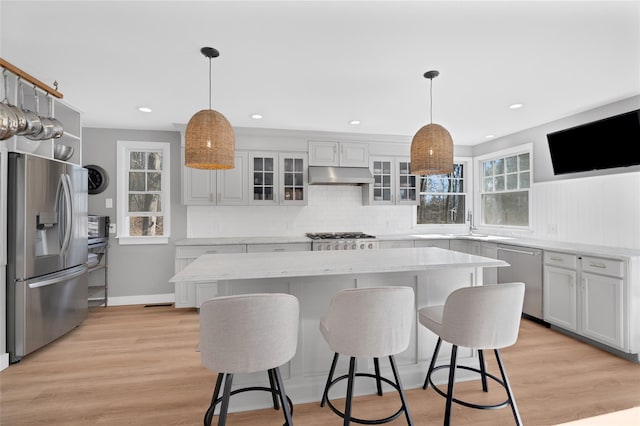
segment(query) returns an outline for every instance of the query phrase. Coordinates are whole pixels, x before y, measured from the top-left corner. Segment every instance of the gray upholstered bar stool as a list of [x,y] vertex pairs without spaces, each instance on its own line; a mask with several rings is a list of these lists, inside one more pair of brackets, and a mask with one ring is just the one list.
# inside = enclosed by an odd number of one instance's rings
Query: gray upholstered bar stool
[[[446,398],[444,425],[449,425],[451,420],[451,408],[453,402],[468,407],[480,409],[494,409],[510,405],[517,425],[523,424],[506,373],[499,350],[514,344],[518,337],[525,287],[523,282],[459,288],[451,293],[447,298],[444,305],[426,307],[419,310],[419,323],[439,336],[423,387],[425,390],[430,383],[435,391]],[[454,398],[455,372],[457,368],[473,371],[479,373],[484,393],[488,392],[487,377],[501,385],[506,392],[507,398],[504,402],[490,405],[477,404]],[[479,369],[457,365],[457,350],[459,346],[478,350],[479,362]],[[486,349],[493,349],[501,375],[501,379],[487,372],[483,354]],[[449,369],[448,386],[446,393],[437,387],[432,380],[433,372],[440,369]],[[441,344],[443,340],[452,344],[450,363],[446,365],[435,366]]]
[[[296,352],[299,320],[299,300],[292,295],[275,293],[277,294],[253,294],[219,297],[205,301],[200,308],[200,347],[202,365],[218,374],[211,403],[205,414],[204,421],[205,426],[210,426],[217,404],[221,403],[218,422],[219,426],[225,425],[230,397],[235,394],[248,391],[266,391],[272,393],[273,407],[277,410],[281,404],[286,426],[292,426],[292,404],[286,394],[279,367],[292,359]],[[247,387],[231,391],[234,374],[259,372],[267,370],[270,387]],[[222,384],[224,378],[223,397],[218,397]]]
[[[327,314],[320,322],[320,330],[334,355],[322,398],[321,407],[326,402],[333,412],[343,418],[345,426],[352,422],[364,424],[379,424],[389,422],[404,413],[409,425],[413,425],[405,397],[394,356],[408,348],[415,312],[414,291],[411,287],[385,286],[380,287],[349,289],[340,291],[332,297]],[[353,417],[351,413],[354,383],[356,377],[367,377],[375,379],[378,395],[382,395],[382,382],[387,383],[398,391],[401,404],[400,410],[387,418],[371,420]],[[331,387],[338,382],[347,378],[347,392],[344,412],[340,412],[332,403],[328,396]],[[373,358],[375,374],[356,373],[356,361],[358,357]],[[349,374],[333,378],[340,353],[350,357]],[[380,376],[379,357],[388,357],[395,381]]]

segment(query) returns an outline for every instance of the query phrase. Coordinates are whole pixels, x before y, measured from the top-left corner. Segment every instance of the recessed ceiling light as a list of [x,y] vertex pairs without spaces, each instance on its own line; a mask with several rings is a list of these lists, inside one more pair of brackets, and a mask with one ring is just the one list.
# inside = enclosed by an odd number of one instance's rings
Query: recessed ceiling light
[[251,118],[258,120],[262,119],[264,117],[260,114],[258,114],[256,113],[251,115]]
[[486,138],[493,138],[496,136],[492,134],[489,134],[484,137]]
[[152,109],[148,107],[144,106],[140,106],[142,107],[138,107],[138,110],[142,112],[148,113],[152,112]]
[[353,125],[357,125],[362,123],[361,122],[360,120],[351,120],[350,119],[349,124]]
[[509,105],[509,108],[512,109],[518,109],[524,106],[523,104],[519,103],[516,103]]

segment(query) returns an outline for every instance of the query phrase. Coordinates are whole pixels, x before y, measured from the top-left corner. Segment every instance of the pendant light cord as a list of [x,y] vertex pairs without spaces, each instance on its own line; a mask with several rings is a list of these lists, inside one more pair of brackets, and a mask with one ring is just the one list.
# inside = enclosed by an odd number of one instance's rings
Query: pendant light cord
[[431,77],[430,82],[430,121],[432,125],[433,123],[433,116],[432,99],[433,97],[432,92],[433,84],[433,80]]
[[209,57],[209,110],[211,110],[212,88],[212,64],[211,57]]

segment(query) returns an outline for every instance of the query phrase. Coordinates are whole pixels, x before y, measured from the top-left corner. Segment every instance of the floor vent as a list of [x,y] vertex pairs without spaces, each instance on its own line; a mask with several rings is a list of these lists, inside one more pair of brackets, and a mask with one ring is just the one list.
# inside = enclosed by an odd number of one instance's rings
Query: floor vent
[[148,304],[144,305],[145,308],[152,307],[168,307],[173,306],[173,303],[160,303],[156,304]]

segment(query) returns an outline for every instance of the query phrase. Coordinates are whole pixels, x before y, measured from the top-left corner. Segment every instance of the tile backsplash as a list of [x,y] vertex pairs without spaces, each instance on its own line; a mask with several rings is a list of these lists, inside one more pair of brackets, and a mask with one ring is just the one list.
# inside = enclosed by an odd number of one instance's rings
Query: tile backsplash
[[358,231],[376,234],[410,233],[412,227],[414,206],[362,206],[362,190],[360,186],[326,185],[328,186],[309,186],[309,201],[308,206],[189,206],[187,233],[188,238],[201,237],[266,236],[300,236],[308,232],[337,231]]

